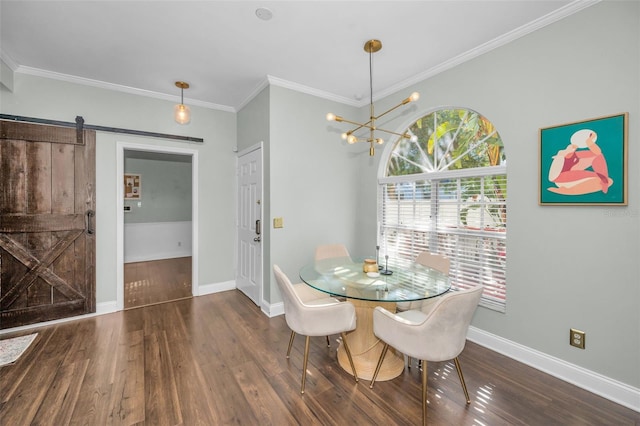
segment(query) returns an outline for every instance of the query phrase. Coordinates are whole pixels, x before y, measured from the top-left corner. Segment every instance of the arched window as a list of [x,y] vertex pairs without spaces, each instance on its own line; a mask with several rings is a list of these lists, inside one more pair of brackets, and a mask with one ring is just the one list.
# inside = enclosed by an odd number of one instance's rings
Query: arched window
[[481,305],[504,312],[506,305],[506,249],[507,223],[506,200],[507,196],[506,161],[502,140],[491,122],[477,112],[462,108],[446,108],[432,112],[416,120],[406,131],[417,137],[417,141],[402,139],[397,141],[383,161],[379,183],[378,207],[380,252],[401,261],[412,262],[421,251],[443,254],[451,259],[450,275],[454,287],[463,289],[480,283],[485,287]]

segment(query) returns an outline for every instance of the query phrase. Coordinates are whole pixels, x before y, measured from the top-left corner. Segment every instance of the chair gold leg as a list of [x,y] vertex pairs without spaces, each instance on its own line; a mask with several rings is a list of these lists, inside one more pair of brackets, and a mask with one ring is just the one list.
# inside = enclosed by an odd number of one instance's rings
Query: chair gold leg
[[427,426],[427,393],[428,388],[427,377],[428,376],[427,371],[427,362],[422,360],[422,406],[423,426]]
[[286,358],[289,359],[292,346],[296,332],[292,331],[291,334],[288,347]]
[[385,356],[389,347],[389,344],[385,343],[382,350],[380,357],[378,362],[373,376],[370,384],[370,388],[372,389],[380,369]]
[[301,394],[304,394],[305,388],[306,374],[308,359],[309,349],[310,337],[306,335],[305,345],[304,356],[302,373]]
[[353,373],[356,383],[359,380],[357,374],[350,350],[347,343],[346,335],[343,331],[343,333],[341,333],[342,338],[342,342],[344,346],[346,354],[347,354]]
[[458,357],[457,357],[453,359],[459,376],[460,380],[466,399],[466,404],[470,404],[471,401],[468,392],[465,381],[463,375]]

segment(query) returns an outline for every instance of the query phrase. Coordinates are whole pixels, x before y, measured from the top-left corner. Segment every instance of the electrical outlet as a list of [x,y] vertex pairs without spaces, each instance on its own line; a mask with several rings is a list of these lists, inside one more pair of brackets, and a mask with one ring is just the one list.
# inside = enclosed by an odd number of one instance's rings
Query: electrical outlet
[[570,345],[581,349],[585,349],[585,332],[575,329],[570,329]]

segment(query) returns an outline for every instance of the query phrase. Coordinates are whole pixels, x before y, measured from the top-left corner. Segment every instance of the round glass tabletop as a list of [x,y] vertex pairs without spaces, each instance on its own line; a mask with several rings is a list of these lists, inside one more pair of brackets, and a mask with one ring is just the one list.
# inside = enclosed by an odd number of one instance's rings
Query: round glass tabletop
[[320,291],[337,296],[370,301],[395,302],[415,301],[435,297],[447,292],[451,287],[449,276],[435,269],[412,262],[403,264],[389,260],[388,268],[391,274],[385,274],[385,270],[368,274],[363,271],[363,259],[353,259],[348,257],[317,260],[303,267],[300,271],[300,278],[308,285]]

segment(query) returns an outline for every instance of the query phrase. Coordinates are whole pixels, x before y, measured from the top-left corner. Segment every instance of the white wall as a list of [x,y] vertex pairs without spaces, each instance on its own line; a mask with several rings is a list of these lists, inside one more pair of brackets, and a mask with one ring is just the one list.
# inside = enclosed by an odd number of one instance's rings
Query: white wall
[[[421,93],[414,115],[393,121],[391,129],[403,130],[412,121],[432,110],[444,106],[460,106],[478,111],[494,123],[504,142],[508,166],[508,212],[507,313],[502,314],[480,307],[473,321],[474,327],[635,387],[640,387],[640,152],[638,142],[640,131],[640,2],[602,2],[385,99],[377,105],[383,111],[415,90]],[[628,206],[538,206],[538,132],[539,128],[614,114],[629,111]],[[376,202],[375,181],[379,165],[362,162],[363,189],[359,203],[372,209]],[[571,347],[568,337],[571,326],[586,331],[586,351]],[[375,222],[368,221],[360,227],[359,239],[367,246],[374,242]]]
[[116,301],[116,216],[124,213],[115,210],[117,190],[121,180],[116,174],[116,142],[147,145],[151,147],[186,147],[197,150],[202,162],[208,167],[200,167],[198,181],[200,197],[197,201],[199,222],[199,262],[197,275],[200,286],[232,281],[235,275],[234,253],[229,248],[235,245],[235,166],[236,114],[191,106],[192,117],[190,125],[180,126],[173,119],[173,103],[165,101],[24,74],[15,73],[13,93],[1,88],[1,113],[73,122],[77,115],[83,116],[86,124],[139,130],[204,138],[204,143],[200,144],[101,132],[97,132],[96,153],[96,296],[98,305]]
[[192,256],[192,221],[175,221],[170,222],[130,223],[124,223],[124,262],[128,263],[155,260]]

